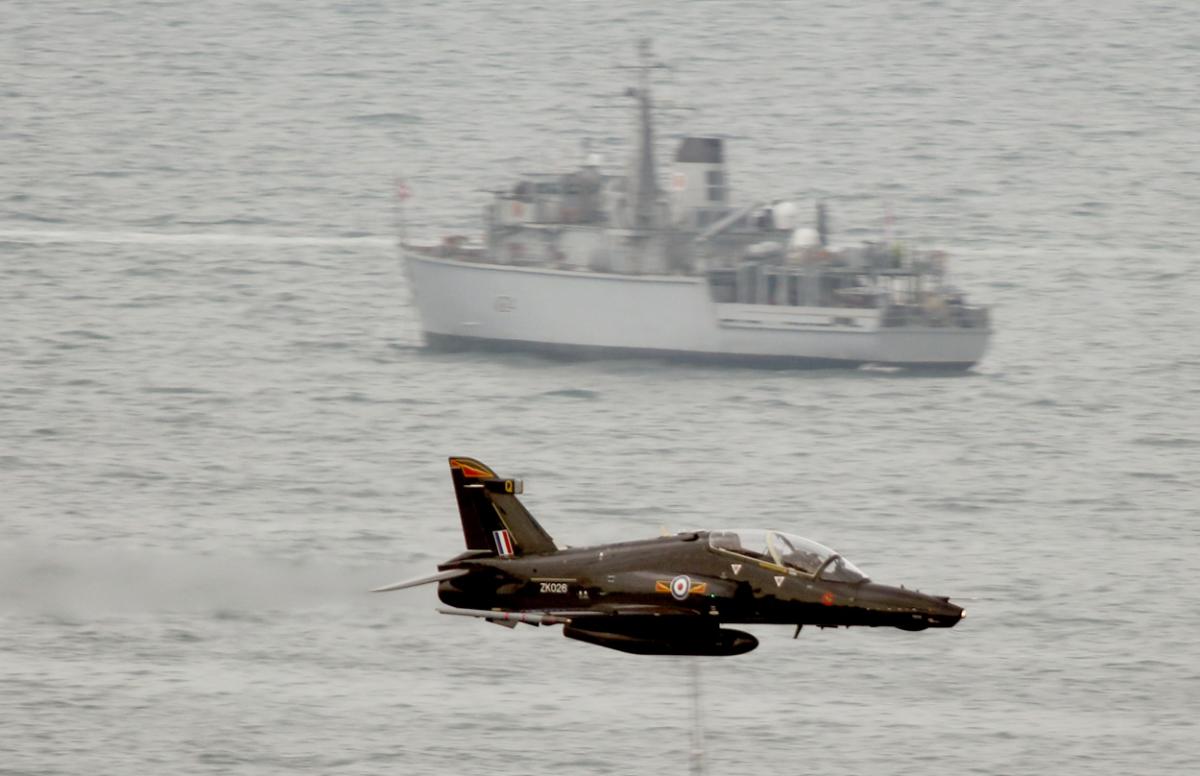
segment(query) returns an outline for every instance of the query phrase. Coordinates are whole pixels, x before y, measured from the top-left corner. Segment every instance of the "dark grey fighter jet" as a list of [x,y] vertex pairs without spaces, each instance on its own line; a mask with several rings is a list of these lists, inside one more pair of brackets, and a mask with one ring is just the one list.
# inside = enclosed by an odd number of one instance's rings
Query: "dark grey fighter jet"
[[480,461],[456,456],[449,460],[467,551],[439,565],[437,574],[377,588],[376,593],[437,582],[439,599],[450,607],[440,612],[475,617],[511,627],[523,622],[534,625],[561,625],[569,638],[636,654],[735,655],[753,650],[759,642],[752,634],[720,626],[726,623],[795,624],[797,635],[803,625],[892,627],[914,631],[955,626],[966,613],[947,598],[874,583],[845,558],[825,546],[785,532],[768,530],[712,530],[583,548],[559,547],[516,497],[523,490],[521,481],[499,477]]

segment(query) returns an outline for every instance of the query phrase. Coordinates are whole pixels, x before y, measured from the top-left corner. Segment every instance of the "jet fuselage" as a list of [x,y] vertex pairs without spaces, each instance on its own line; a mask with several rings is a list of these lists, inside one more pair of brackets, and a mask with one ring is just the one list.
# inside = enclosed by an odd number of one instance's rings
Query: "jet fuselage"
[[710,547],[706,530],[660,538],[583,548],[568,548],[549,554],[507,558],[459,558],[442,565],[438,569],[468,568],[468,575],[439,583],[439,600],[458,608],[550,611],[627,610],[632,607],[664,608],[725,623],[836,626],[890,626],[910,630],[952,626],[962,618],[962,609],[945,599],[869,581],[845,582],[815,577],[792,568]]
[[779,624],[826,627],[850,626],[893,627],[911,631],[954,626],[966,614],[946,598],[873,582],[841,555],[816,542],[786,532],[743,529],[687,532],[665,537],[580,548],[559,547],[516,497],[524,489],[519,481],[502,478],[476,459],[453,457],[450,466],[467,551],[440,565],[436,574],[378,588],[381,592],[437,582],[444,613],[475,617],[502,624],[562,625],[566,637],[637,654],[735,655],[754,650],[758,642],[752,634],[722,626],[726,624]]

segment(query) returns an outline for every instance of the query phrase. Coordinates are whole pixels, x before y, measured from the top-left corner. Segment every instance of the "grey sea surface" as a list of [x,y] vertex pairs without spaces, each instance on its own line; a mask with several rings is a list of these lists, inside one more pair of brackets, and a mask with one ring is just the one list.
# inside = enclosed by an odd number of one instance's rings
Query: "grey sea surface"
[[[1183,774],[1200,765],[1200,282],[1200,6],[1191,1],[1070,3],[644,2],[74,2],[9,0],[0,27],[0,773],[662,774],[689,771],[695,725],[688,659],[634,657],[562,639],[558,628],[504,628],[437,615],[431,588],[371,596],[368,588],[428,571],[462,547],[445,456],[469,454],[527,482],[526,503],[558,540],[577,546],[694,527],[780,527],[836,547],[875,579],[953,596],[970,616],[950,632],[752,628],[763,644],[746,657],[700,660],[707,772],[895,774]],[[412,235],[476,234],[486,193],[524,171],[573,167],[586,136],[618,166],[631,122],[625,88],[637,38],[651,37],[660,60],[662,156],[683,132],[725,136],[736,196],[828,200],[843,243],[878,236],[889,209],[903,240],[952,250],[956,283],[993,310],[998,332],[986,360],[964,376],[698,368],[643,361],[583,363],[426,352],[396,254],[395,178],[408,182],[403,228]]]

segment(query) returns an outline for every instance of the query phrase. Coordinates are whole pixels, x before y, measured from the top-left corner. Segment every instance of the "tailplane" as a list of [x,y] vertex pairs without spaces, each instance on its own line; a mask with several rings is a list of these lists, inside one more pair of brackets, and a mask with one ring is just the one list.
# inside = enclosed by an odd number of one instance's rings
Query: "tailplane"
[[449,459],[450,467],[467,549],[488,551],[500,557],[552,553],[558,549],[551,538],[517,498],[523,490],[522,481],[498,477],[489,467],[474,459],[456,456]]

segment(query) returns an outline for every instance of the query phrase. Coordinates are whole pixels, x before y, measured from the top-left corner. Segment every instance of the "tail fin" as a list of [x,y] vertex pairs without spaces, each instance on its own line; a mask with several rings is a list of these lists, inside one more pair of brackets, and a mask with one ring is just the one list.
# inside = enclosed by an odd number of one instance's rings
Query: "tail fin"
[[487,550],[501,557],[550,553],[558,549],[551,538],[515,496],[524,490],[520,481],[498,477],[489,467],[474,459],[456,456],[448,459],[462,523],[466,547],[470,550]]

